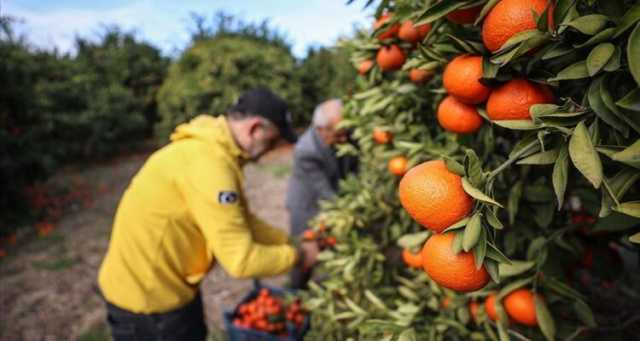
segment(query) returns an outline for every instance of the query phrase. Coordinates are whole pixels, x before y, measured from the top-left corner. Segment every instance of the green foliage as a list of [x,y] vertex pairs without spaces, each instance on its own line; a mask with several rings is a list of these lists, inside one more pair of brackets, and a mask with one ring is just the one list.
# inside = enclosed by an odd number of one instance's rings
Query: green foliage
[[120,151],[129,150],[143,141],[151,132],[156,116],[155,93],[164,76],[166,61],[157,49],[146,43],[138,41],[131,33],[122,32],[115,28],[108,28],[97,43],[78,38],[76,42],[77,56],[72,56],[32,49],[23,38],[15,37],[11,29],[11,19],[2,17],[3,30],[0,36],[0,83],[8,85],[0,88],[0,145],[4,146],[0,159],[0,177],[4,191],[0,204],[0,235],[15,228],[31,215],[36,215],[25,201],[23,189],[35,181],[43,179],[65,163],[106,156]]
[[170,66],[166,80],[158,92],[159,108],[161,119],[157,126],[158,137],[166,138],[176,125],[200,114],[205,113],[216,115],[224,113],[236,100],[241,93],[254,87],[266,86],[287,100],[294,117],[299,116],[300,88],[293,80],[295,61],[289,52],[281,48],[247,38],[231,36],[222,36],[209,39],[201,39],[183,53],[177,61]]
[[[376,12],[393,11],[397,23],[409,19],[432,24],[431,32],[416,48],[394,38],[381,42],[366,33],[350,42],[354,64],[373,58],[382,45],[396,43],[406,51],[408,58],[402,70],[384,74],[376,66],[358,81],[357,90],[346,104],[346,124],[354,129],[359,149],[343,146],[339,151],[362,156],[361,173],[343,182],[340,195],[332,202],[325,204],[317,220],[322,220],[339,239],[336,249],[322,253],[322,267],[328,278],[308,292],[308,303],[315,313],[311,338],[335,340],[352,339],[484,340],[527,339],[574,339],[585,330],[596,338],[633,336],[634,330],[621,321],[632,321],[639,298],[632,292],[640,280],[637,275],[623,273],[618,255],[610,246],[637,251],[631,243],[638,242],[638,137],[638,86],[635,75],[639,12],[631,1],[556,1],[555,28],[547,27],[545,12],[539,17],[537,29],[516,35],[491,56],[480,40],[481,19],[498,1],[382,1]],[[418,248],[409,241],[423,239],[417,233],[425,229],[411,220],[399,204],[396,178],[387,173],[386,165],[391,156],[405,155],[412,165],[432,159],[446,159],[449,169],[463,177],[463,188],[475,201],[471,214],[448,228],[456,232],[453,249],[472,251],[477,265],[484,265],[493,280],[485,288],[471,293],[457,293],[439,286],[421,271],[408,269],[398,258],[396,246]],[[465,53],[483,54],[483,82],[492,88],[514,77],[523,77],[552,86],[556,103],[531,106],[531,120],[489,122],[482,104],[477,109],[487,121],[477,133],[465,136],[445,132],[434,119],[436,109],[446,91],[442,86],[442,70],[453,57]],[[497,291],[500,299],[517,288],[525,288],[543,296],[544,300],[535,299],[538,328],[490,322],[481,307],[477,321],[471,322],[467,306],[472,300],[481,303],[490,292]],[[457,25],[445,19],[452,10],[480,5],[485,6],[475,25]],[[419,87],[407,81],[407,70],[417,67],[436,71],[433,80]],[[393,132],[393,143],[377,146],[371,137],[374,126]],[[595,259],[609,258],[608,266],[584,265],[590,251]],[[441,303],[445,296],[452,299],[453,309],[443,309]],[[590,282],[576,280],[576,272],[588,277]],[[591,14],[602,20],[577,20]],[[498,314],[505,314],[499,304]]]
[[311,115],[316,105],[330,98],[340,98],[353,92],[354,80],[356,76],[356,72],[349,60],[349,51],[343,47],[340,46],[332,48],[311,48],[307,51],[307,55],[296,70],[296,77],[302,89],[302,99],[301,106],[299,110],[300,114],[305,115],[298,120],[298,125],[310,122]]

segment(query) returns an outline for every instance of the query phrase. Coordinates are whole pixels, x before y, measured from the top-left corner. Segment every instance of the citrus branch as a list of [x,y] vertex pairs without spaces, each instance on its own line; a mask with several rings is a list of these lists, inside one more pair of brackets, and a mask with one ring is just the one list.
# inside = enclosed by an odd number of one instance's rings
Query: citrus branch
[[519,158],[527,153],[534,147],[538,144],[538,141],[532,141],[531,143],[527,145],[517,152],[501,165],[490,173],[488,177],[490,179],[492,179],[505,169],[518,160]]

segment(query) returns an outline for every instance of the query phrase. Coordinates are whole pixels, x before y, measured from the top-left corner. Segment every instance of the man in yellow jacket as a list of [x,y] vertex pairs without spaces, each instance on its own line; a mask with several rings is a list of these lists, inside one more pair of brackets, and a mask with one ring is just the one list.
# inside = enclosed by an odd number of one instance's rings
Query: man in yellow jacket
[[247,162],[257,159],[276,145],[282,137],[289,142],[295,142],[286,103],[265,88],[245,92],[225,116],[215,117],[203,115],[177,127],[171,137],[171,143],[151,155],[127,188],[118,207],[108,250],[99,272],[99,286],[107,303],[109,323],[114,340],[204,340],[207,334],[198,284],[215,263],[219,264],[234,278],[249,278],[278,275],[286,272],[300,261],[305,266],[312,266],[318,252],[315,243],[304,243],[297,249],[289,244],[286,234],[262,221],[249,211],[242,190],[243,179],[242,166]]

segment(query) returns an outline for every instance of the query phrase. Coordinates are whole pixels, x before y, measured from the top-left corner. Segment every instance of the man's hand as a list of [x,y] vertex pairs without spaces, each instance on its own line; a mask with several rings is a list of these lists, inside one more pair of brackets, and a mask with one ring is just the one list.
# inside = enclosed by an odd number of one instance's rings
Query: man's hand
[[319,251],[318,245],[316,241],[302,241],[299,248],[299,252],[301,260],[301,266],[305,271],[311,268],[317,262],[317,258]]

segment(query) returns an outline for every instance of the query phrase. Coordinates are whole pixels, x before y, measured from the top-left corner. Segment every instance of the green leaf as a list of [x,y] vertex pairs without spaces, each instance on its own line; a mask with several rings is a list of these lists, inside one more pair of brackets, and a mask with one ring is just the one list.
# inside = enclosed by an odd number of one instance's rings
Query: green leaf
[[634,29],[629,37],[627,44],[627,60],[629,64],[629,69],[638,86],[640,86],[640,23],[638,23]]
[[575,166],[595,188],[599,188],[602,182],[603,172],[600,158],[594,147],[584,122],[580,122],[576,127],[569,143],[569,154],[572,161]]
[[388,311],[388,308],[381,299],[374,294],[374,293],[369,290],[365,290],[364,294],[367,299],[373,304],[379,308],[384,311]]
[[445,158],[445,163],[449,171],[450,171],[460,176],[464,176],[465,174],[465,170],[463,165],[453,159],[449,158]]
[[583,60],[570,65],[559,72],[555,77],[548,79],[548,81],[553,82],[553,81],[570,80],[580,79],[589,77],[589,74],[586,60]]
[[558,153],[558,157],[555,162],[552,174],[553,187],[557,198],[559,211],[562,207],[564,202],[564,197],[567,184],[569,167],[568,158],[568,150],[566,146],[563,146]]
[[577,30],[582,33],[589,35],[593,35],[601,31],[606,25],[609,20],[608,16],[597,14],[591,14],[593,15],[588,15],[577,18],[568,23],[564,24]]
[[633,217],[640,218],[640,201],[631,201],[633,202],[629,202],[621,203],[616,207],[612,208],[616,211]]
[[415,331],[413,328],[411,328],[403,331],[398,337],[397,341],[417,341],[417,339]]
[[517,164],[522,165],[546,165],[553,164],[557,159],[559,152],[559,148],[553,149],[531,155],[518,161]]
[[586,61],[587,68],[589,76],[593,77],[596,74],[604,67],[615,52],[615,46],[610,43],[601,43],[593,49],[589,54]]
[[637,232],[629,237],[629,241],[638,244],[640,244],[640,232]]
[[414,26],[417,26],[435,21],[445,16],[451,12],[462,7],[467,4],[463,2],[449,1],[441,1],[443,2],[438,2],[426,9],[418,18],[414,24]]
[[554,340],[555,338],[556,330],[554,321],[543,299],[539,295],[534,295],[534,300],[536,311],[536,315],[540,329],[547,340]]
[[633,26],[636,22],[640,21],[640,5],[635,5],[628,9],[619,24],[616,28],[616,31],[613,36],[614,40],[616,38]]
[[594,36],[592,38],[581,44],[574,45],[574,47],[578,49],[586,47],[600,43],[609,40],[615,30],[614,28],[609,28],[600,32]]
[[463,239],[463,249],[466,253],[473,248],[477,243],[479,239],[482,227],[481,218],[481,214],[477,211],[471,218],[467,224],[465,229]]
[[[640,177],[640,172],[634,169],[626,167],[620,171],[612,178],[603,180],[606,184],[612,193],[603,186],[602,191],[601,209],[600,207],[599,217],[605,217],[611,214],[611,209],[615,202],[618,202]],[[612,199],[611,194],[616,197]]]
[[462,179],[462,186],[466,193],[477,200],[494,205],[498,206],[499,207],[503,207],[503,206],[488,196],[478,189],[472,186],[470,182],[468,181],[466,177]]
[[567,298],[575,300],[582,300],[586,298],[580,293],[563,282],[553,277],[549,276],[545,276],[543,282],[544,286],[550,290],[554,291],[558,294]]
[[528,277],[526,278],[517,280],[503,287],[499,292],[496,298],[496,300],[500,301],[509,294],[514,291],[528,285],[533,282],[533,277]]
[[531,269],[536,263],[532,261],[524,261],[512,260],[510,264],[503,263],[499,264],[499,268],[500,276],[503,278],[519,275]]
[[487,248],[486,233],[484,229],[481,229],[480,237],[476,246],[473,250],[474,252],[474,257],[476,268],[477,269],[479,270],[482,266],[484,262],[486,255]]
[[609,109],[619,119],[623,121],[629,126],[624,128],[622,131],[624,138],[628,137],[628,127],[630,127],[640,133],[640,119],[638,122],[634,121],[630,114],[626,113],[614,103],[614,99],[609,91],[609,87],[606,82],[611,77],[604,77],[603,81],[600,84],[600,96],[602,101],[608,110]]
[[612,155],[611,158],[616,161],[620,162],[640,170],[640,139],[637,140],[631,145],[625,149]]
[[496,120],[491,122],[505,128],[515,130],[532,130],[540,128],[539,126],[535,124],[532,120]]
[[490,11],[500,0],[488,0],[481,10],[479,14],[474,23],[474,25],[478,25],[482,20]]
[[[498,265],[496,261],[492,258],[493,259],[486,259],[484,264],[486,269],[490,276],[493,281],[494,282],[499,284],[500,283],[500,279]],[[489,257],[489,249],[487,249],[487,257]]]
[[608,72],[612,72],[616,71],[620,68],[621,64],[621,57],[622,53],[620,48],[616,46],[614,52],[613,56],[609,59],[608,63],[604,66],[604,70]]
[[485,215],[488,223],[494,228],[500,230],[504,228],[503,224],[501,222],[498,218],[495,213],[491,208],[487,207],[485,211]]
[[481,186],[484,182],[483,172],[482,167],[482,163],[473,149],[466,149],[465,152],[465,157],[464,161],[465,165],[465,171],[471,184],[475,186]]
[[483,65],[483,77],[481,78],[488,79],[492,79],[496,78],[497,75],[500,68],[499,65],[498,65],[491,63],[490,59],[485,56],[484,55],[482,59]]
[[627,230],[636,226],[640,223],[640,219],[621,213],[615,212],[610,215],[606,217],[598,219],[597,221],[591,230],[593,233],[600,232],[619,232]]
[[459,229],[466,226],[470,219],[469,217],[466,217],[448,227],[444,230],[443,229],[443,233],[448,232]]
[[430,231],[416,232],[418,233],[407,234],[398,239],[397,243],[400,247],[411,249],[418,246],[422,246],[431,233]]
[[509,258],[504,255],[497,247],[492,244],[488,242],[487,243],[487,252],[486,257],[490,258],[499,263],[504,263],[511,264],[512,262]]
[[507,211],[509,215],[509,222],[512,226],[515,222],[515,218],[517,214],[519,206],[519,203],[523,193],[523,185],[522,181],[518,181],[512,186],[508,196]]
[[584,324],[589,327],[593,328],[597,326],[593,313],[591,309],[584,301],[580,300],[576,300],[573,305],[575,311],[577,315]]
[[574,49],[573,46],[567,46],[558,44],[558,45],[546,51],[541,58],[543,60],[547,60],[559,57],[564,56],[575,51],[575,47]]
[[556,0],[556,6],[554,12],[554,22],[557,24],[561,24],[571,20],[576,16],[571,15],[576,13],[575,7],[576,5],[576,0]]
[[452,249],[455,254],[458,254],[461,250],[462,252],[463,234],[464,233],[458,233],[452,232],[450,233],[455,233],[455,237],[453,242]]
[[496,54],[500,54],[514,47],[520,43],[529,39],[535,36],[545,35],[536,29],[532,29],[520,32],[519,32],[507,40],[498,50],[493,53]]
[[591,84],[588,90],[587,96],[589,103],[596,115],[606,123],[627,136],[628,134],[629,127],[619,120],[619,119],[605,104],[602,98],[601,87],[605,77],[597,77]]
[[640,88],[636,88],[628,93],[621,99],[616,102],[616,105],[626,109],[635,111],[640,112]]

